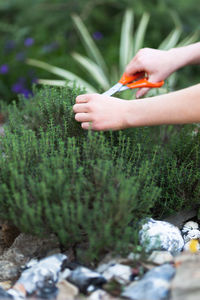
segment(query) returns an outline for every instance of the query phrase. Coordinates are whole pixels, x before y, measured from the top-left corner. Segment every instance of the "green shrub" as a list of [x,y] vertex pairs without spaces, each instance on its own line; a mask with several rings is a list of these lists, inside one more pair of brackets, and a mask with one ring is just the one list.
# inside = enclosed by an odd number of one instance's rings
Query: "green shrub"
[[65,247],[87,243],[87,248],[84,252],[77,249],[78,258],[94,260],[100,255],[110,250],[127,251],[129,245],[136,245],[137,241],[136,234],[138,221],[142,218],[149,215],[159,217],[198,203],[200,194],[200,173],[199,169],[200,135],[191,135],[194,126],[175,127],[171,126],[132,129],[115,132],[87,132],[82,130],[80,126],[74,119],[72,108],[76,95],[84,92],[74,87],[72,91],[70,88],[57,89],[49,88],[34,91],[34,97],[29,101],[21,98],[18,105],[14,104],[2,108],[9,116],[5,128],[5,136],[1,138],[0,181],[0,218],[11,220],[21,231],[43,236],[53,231]]

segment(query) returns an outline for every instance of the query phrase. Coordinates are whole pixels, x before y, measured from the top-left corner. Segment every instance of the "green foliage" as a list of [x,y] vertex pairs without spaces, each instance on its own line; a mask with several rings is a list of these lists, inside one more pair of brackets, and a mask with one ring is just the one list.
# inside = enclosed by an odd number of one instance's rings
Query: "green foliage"
[[[75,60],[88,74],[91,79],[91,83],[85,82],[76,75],[64,69],[56,67],[38,60],[28,58],[27,63],[32,66],[38,67],[61,77],[67,80],[75,80],[80,87],[85,87],[89,93],[96,91],[95,86],[104,91],[109,89],[109,87],[118,81],[124,71],[126,66],[131,59],[138,51],[140,49],[144,47],[144,42],[150,17],[149,13],[143,13],[140,21],[134,33],[133,34],[134,13],[132,9],[127,9],[122,22],[120,46],[119,47],[119,66],[117,69],[115,61],[115,65],[108,68],[102,54],[93,40],[81,18],[77,15],[72,15],[73,22],[80,36],[88,56],[88,58],[78,53],[72,53],[72,56]],[[175,27],[162,42],[157,49],[168,50],[174,47],[183,46],[187,45],[198,40],[198,31],[186,37],[183,41],[179,42],[182,31],[181,23],[177,15],[174,12],[173,17],[175,20]],[[152,96],[156,93],[166,93],[169,88],[173,90],[176,79],[176,73],[168,79],[168,87],[162,88],[158,91],[152,90]],[[37,81],[41,84],[54,85],[60,86],[65,84],[65,81],[51,80],[41,80]],[[96,85],[92,88],[91,84],[95,81]],[[132,92],[129,91],[129,97],[133,97]]]
[[3,104],[1,109],[9,115],[5,128],[5,136],[1,137],[0,180],[0,217],[12,221],[20,230],[41,236],[54,232],[65,247],[71,246],[75,247],[87,242],[86,250],[82,251],[77,247],[78,259],[95,260],[100,255],[110,250],[127,251],[129,245],[137,245],[137,239],[138,221],[147,216],[161,217],[184,207],[199,203],[200,191],[200,173],[199,169],[200,159],[200,134],[195,135],[191,134],[195,126],[144,128],[132,129],[116,132],[87,132],[82,130],[80,126],[74,119],[72,108],[76,96],[84,91],[74,88],[56,88],[35,89],[33,98],[29,101],[21,97],[18,105],[14,104],[7,107]]
[[[26,58],[33,57],[38,60],[69,70],[67,79],[74,80],[73,72],[85,81],[90,81],[90,87],[83,83],[88,90],[93,91],[91,85],[98,89],[106,89],[112,78],[113,82],[117,81],[135,48],[129,46],[133,41],[127,39],[131,34],[133,27],[133,23],[139,24],[142,15],[146,16],[141,24],[143,28],[148,19],[148,15],[151,15],[151,20],[148,24],[148,33],[145,37],[145,44],[136,42],[136,49],[141,46],[157,48],[160,43],[169,33],[173,27],[181,27],[182,37],[184,41],[189,35],[191,43],[198,39],[199,27],[199,9],[198,0],[187,1],[183,0],[174,1],[170,0],[155,0],[149,1],[143,0],[139,1],[135,0],[76,0],[72,1],[64,0],[5,0],[0,0],[0,69],[3,64],[8,64],[9,70],[6,74],[0,74],[0,98],[8,102],[17,99],[17,94],[23,94],[30,97],[32,82],[36,82],[36,78],[47,78],[40,83],[64,86],[66,81],[60,80],[51,80],[52,75],[40,69],[34,70],[24,63]],[[85,48],[80,42],[71,18],[72,13],[78,15],[87,27],[93,41],[97,45],[105,60],[110,72],[102,82],[102,70],[98,69],[99,81],[93,79],[94,67],[98,68],[85,55]],[[198,73],[194,66],[182,69],[177,77],[176,88],[198,82]],[[127,35],[122,38],[120,43],[121,22],[126,8],[127,12],[123,28]],[[24,45],[26,38],[31,38],[35,41],[29,48]],[[137,30],[138,41],[142,41],[144,30]],[[90,65],[90,72],[86,71],[83,65]],[[177,37],[181,30],[174,32],[173,37]],[[100,33],[100,38],[95,38],[95,33]],[[115,66],[120,56],[119,67]],[[134,21],[131,15],[134,11]],[[71,59],[71,52],[75,59]]]

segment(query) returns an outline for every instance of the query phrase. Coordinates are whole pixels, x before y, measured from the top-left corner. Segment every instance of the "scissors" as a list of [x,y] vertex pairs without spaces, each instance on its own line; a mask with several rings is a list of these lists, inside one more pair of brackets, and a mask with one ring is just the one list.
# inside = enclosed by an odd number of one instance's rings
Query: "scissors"
[[117,92],[126,91],[124,90],[130,89],[147,87],[150,88],[158,88],[163,86],[164,82],[165,81],[161,81],[156,83],[149,82],[147,77],[143,76],[144,74],[144,72],[139,72],[131,76],[128,76],[124,73],[118,83],[111,87],[110,89],[103,93],[103,95],[111,96]]

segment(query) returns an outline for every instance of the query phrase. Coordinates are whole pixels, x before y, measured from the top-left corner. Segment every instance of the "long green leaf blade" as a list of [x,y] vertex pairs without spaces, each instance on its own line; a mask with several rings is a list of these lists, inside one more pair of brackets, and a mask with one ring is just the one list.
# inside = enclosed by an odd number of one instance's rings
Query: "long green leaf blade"
[[163,50],[168,50],[176,46],[177,43],[180,37],[182,31],[181,28],[175,28],[175,29],[170,32],[170,33],[163,41],[159,46],[158,49]]
[[135,40],[134,53],[135,55],[138,51],[140,49],[144,47],[144,40],[147,28],[149,22],[150,16],[148,13],[144,13],[142,17],[138,27],[135,36]]
[[198,29],[197,32],[196,30],[193,34],[189,35],[184,39],[180,42],[178,44],[176,47],[180,47],[184,46],[197,42],[199,39],[200,34],[198,33],[200,33]]
[[88,83],[82,79],[78,76],[73,73],[68,71],[61,68],[56,67],[45,62],[34,59],[27,59],[27,64],[37,67],[38,67],[56,75],[71,81],[76,81],[79,86],[87,89],[87,91],[93,93],[97,91]]
[[123,73],[126,66],[132,57],[131,58],[133,43],[133,31],[134,15],[133,11],[131,9],[127,9],[124,16],[122,24],[121,34],[120,47],[120,51],[119,55],[120,59],[120,72]]
[[105,74],[108,74],[107,66],[106,65],[103,57],[100,52],[98,48],[91,37],[86,27],[78,15],[74,14],[72,16],[73,21],[82,40],[86,50],[91,59],[93,59],[96,63],[96,64],[100,66]]
[[[56,80],[42,79],[38,79],[37,82],[38,84],[47,85],[56,86],[63,87],[67,85],[68,84],[67,81],[63,80]],[[69,83],[70,85],[70,82]]]
[[77,53],[72,53],[72,57],[86,70],[99,85],[99,86],[105,90],[107,90],[110,86],[110,84],[104,73],[100,67],[88,58],[81,55]]

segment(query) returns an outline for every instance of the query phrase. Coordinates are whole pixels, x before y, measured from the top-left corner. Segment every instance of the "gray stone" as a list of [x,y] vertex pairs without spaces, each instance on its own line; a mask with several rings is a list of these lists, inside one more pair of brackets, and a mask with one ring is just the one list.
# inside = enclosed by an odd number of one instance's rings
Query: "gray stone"
[[145,248],[147,252],[150,252],[154,250],[164,250],[168,251],[173,255],[175,255],[179,253],[182,249],[184,245],[184,242],[180,231],[178,227],[174,226],[174,225],[164,221],[160,221],[152,219],[150,219],[145,223],[143,224],[142,228],[139,233],[140,237],[140,242]]
[[131,280],[130,279],[132,274],[132,270],[131,267],[127,266],[128,265],[116,264],[110,265],[108,264],[106,269],[104,270],[102,274],[105,278],[108,281],[113,279],[117,281],[118,283],[127,285],[126,284],[130,283]]
[[141,280],[137,283],[135,282],[126,287],[123,293],[122,294],[123,297],[126,297],[133,300],[166,300],[169,295],[170,287],[170,281],[174,275],[175,273],[175,269],[172,265],[168,264],[164,264],[164,265],[156,267],[146,273]]
[[91,286],[96,287],[101,287],[105,282],[106,284],[106,279],[100,274],[94,271],[84,267],[77,267],[76,269],[72,271],[67,279],[69,281],[73,284],[77,286],[80,290],[81,292],[86,293],[88,292],[88,287],[91,292]]
[[174,258],[173,257],[170,253],[171,252],[165,251],[153,251],[149,257],[148,258],[148,262],[151,262],[155,264],[161,265],[161,264],[173,262]]
[[114,297],[110,295],[106,292],[103,290],[99,289],[97,290],[90,295],[87,299],[90,300],[120,300],[120,298],[116,297]]
[[3,260],[7,260],[15,263],[21,265],[25,263],[32,258],[37,257],[42,257],[46,256],[48,252],[52,249],[59,249],[59,244],[57,238],[52,234],[47,238],[40,238],[27,234],[21,233],[15,240],[11,247],[7,250],[5,251],[3,255],[0,259]]
[[19,268],[13,263],[9,261],[3,260],[5,261],[0,261],[0,281],[11,280],[17,277],[19,273]]
[[180,255],[176,257],[176,263],[175,261],[177,268],[176,275],[172,281],[171,288],[171,300],[199,300],[200,298],[200,253],[198,252],[193,254],[185,252]]
[[65,280],[61,280],[57,285],[58,289],[59,287],[59,292],[57,297],[56,300],[74,300],[76,296],[77,296],[79,292],[78,288],[67,281]]

